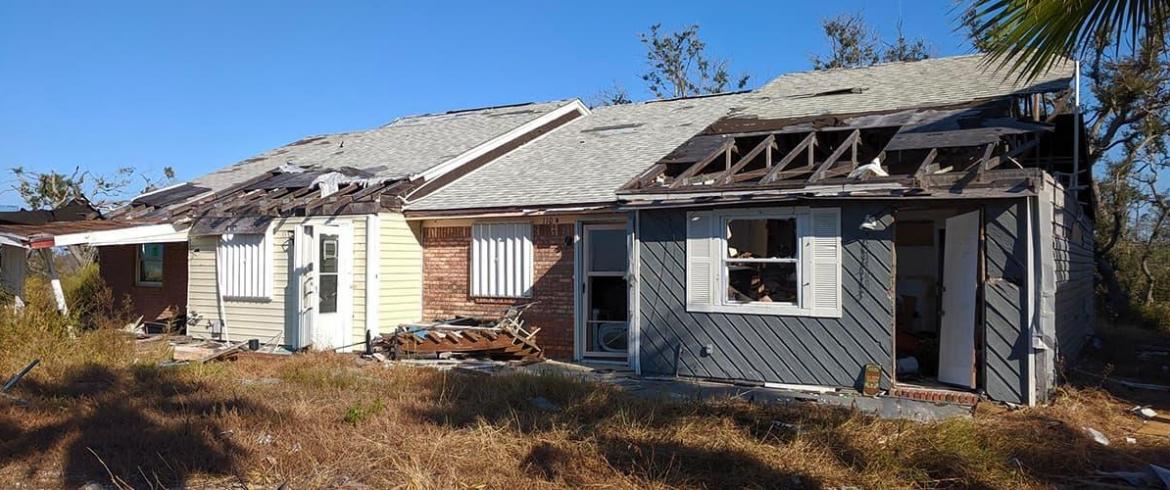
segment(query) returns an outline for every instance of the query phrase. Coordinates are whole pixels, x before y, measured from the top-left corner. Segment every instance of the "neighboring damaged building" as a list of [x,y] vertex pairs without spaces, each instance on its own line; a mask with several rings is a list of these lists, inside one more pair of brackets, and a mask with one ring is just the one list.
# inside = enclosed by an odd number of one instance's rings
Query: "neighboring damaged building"
[[182,230],[182,239],[102,246],[100,258],[104,276],[116,289],[129,294],[150,321],[182,317],[189,335],[235,341],[258,339],[263,343],[299,348],[343,348],[422,317],[422,255],[417,226],[406,222],[401,212],[403,196],[420,185],[436,185],[475,168],[589,112],[578,100],[487,108],[402,118],[378,129],[306,138],[186,183],[141,196],[113,215],[114,219],[137,223],[166,222]]
[[1092,200],[1083,144],[1078,147],[1070,90],[1073,67],[1070,62],[1027,84],[984,69],[981,58],[970,56],[780,76],[749,97],[750,108],[715,123],[628,183],[619,193],[626,209],[634,213],[636,247],[631,269],[636,299],[631,339],[638,345],[635,362],[640,372],[789,385],[864,388],[868,365],[881,369],[880,386],[899,396],[935,401],[972,402],[981,393],[1000,401],[1032,405],[1048,397],[1057,363],[1076,356],[1093,323]]

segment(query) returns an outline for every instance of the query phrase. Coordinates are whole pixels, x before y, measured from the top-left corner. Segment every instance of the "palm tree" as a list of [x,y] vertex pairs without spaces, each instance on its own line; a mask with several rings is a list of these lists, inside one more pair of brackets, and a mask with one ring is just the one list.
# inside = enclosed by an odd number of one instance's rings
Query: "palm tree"
[[1164,26],[1170,12],[1170,0],[974,0],[964,13],[974,36],[982,41],[979,46],[988,52],[991,63],[1010,68],[1022,78],[1033,79],[1067,56],[1079,56],[1094,49],[1101,40],[1128,41],[1131,50],[1144,43],[1164,43]]

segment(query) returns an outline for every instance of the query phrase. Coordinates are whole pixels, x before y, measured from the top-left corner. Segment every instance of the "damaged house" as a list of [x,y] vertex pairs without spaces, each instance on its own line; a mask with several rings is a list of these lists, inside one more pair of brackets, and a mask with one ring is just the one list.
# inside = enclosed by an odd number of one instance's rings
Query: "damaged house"
[[421,223],[424,264],[424,317],[471,315],[502,304],[537,301],[533,319],[551,356],[626,364],[640,373],[795,387],[864,388],[867,371],[881,373],[874,383],[900,397],[968,403],[983,394],[1000,401],[1028,404],[1043,402],[1054,382],[1057,364],[1075,356],[1093,324],[1092,197],[1072,109],[1071,63],[1027,84],[986,70],[977,55],[782,76],[753,92],[595,108],[592,113],[435,191],[408,196],[407,220]]
[[[191,336],[325,349],[350,346],[400,325],[460,317],[493,318],[510,306],[526,305],[525,324],[548,357],[626,366],[643,375],[687,377],[785,388],[883,390],[900,397],[966,403],[982,397],[1030,405],[1046,400],[1061,363],[1075,358],[1094,322],[1091,176],[1074,111],[1071,63],[1026,83],[987,69],[978,55],[783,75],[755,91],[589,108],[575,100],[406,117],[378,129],[306,138],[180,185],[138,197],[93,232],[58,236],[59,242],[99,244],[102,273],[118,294],[130,296],[148,321],[182,322]],[[27,248],[33,241],[16,237],[4,243]]]

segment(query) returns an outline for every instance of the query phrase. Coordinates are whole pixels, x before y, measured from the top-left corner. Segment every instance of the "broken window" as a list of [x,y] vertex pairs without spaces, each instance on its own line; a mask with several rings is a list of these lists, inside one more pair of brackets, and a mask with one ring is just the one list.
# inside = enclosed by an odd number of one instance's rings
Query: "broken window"
[[140,285],[158,285],[162,283],[163,277],[163,244],[153,243],[151,244],[143,244],[138,247],[137,269],[137,283]]
[[799,304],[799,260],[796,218],[768,219],[733,219],[726,222],[726,256],[724,262],[727,281],[727,301],[737,303],[748,303],[753,302]]

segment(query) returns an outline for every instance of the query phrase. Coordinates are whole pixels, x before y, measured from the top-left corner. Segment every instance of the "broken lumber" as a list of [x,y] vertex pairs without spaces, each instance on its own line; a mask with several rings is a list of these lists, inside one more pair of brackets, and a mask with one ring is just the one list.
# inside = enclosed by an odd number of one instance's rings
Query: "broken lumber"
[[20,371],[9,379],[0,389],[0,393],[5,393],[12,389],[21,380],[34,368],[39,364],[40,360],[38,359],[34,359]]

